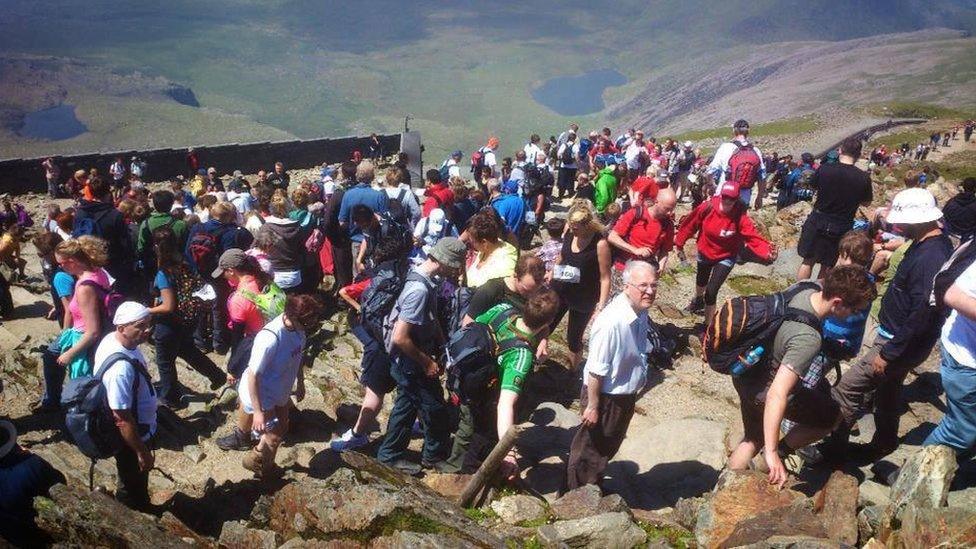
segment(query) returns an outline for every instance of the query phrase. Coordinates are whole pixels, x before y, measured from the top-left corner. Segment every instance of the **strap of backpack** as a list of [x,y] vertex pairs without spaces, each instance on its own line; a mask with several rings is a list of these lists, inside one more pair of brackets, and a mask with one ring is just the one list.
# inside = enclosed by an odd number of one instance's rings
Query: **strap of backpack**
[[406,195],[407,190],[401,188],[396,198],[396,200],[402,204],[404,199]]
[[624,235],[621,235],[624,240],[626,241],[633,229],[636,224],[644,218],[644,207],[639,205],[634,207],[634,216],[629,223]]
[[785,320],[797,322],[807,325],[814,329],[820,334],[822,327],[822,323],[821,319],[812,313],[798,308],[787,306],[785,313]]

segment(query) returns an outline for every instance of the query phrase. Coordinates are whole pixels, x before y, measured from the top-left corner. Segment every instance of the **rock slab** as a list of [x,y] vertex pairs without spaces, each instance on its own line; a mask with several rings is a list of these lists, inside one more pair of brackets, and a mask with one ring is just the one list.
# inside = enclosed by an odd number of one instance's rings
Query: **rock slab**
[[835,471],[831,475],[823,489],[815,497],[815,506],[827,532],[830,538],[837,542],[849,545],[856,545],[858,540],[857,508],[859,493],[858,482],[856,478],[841,471]]
[[491,509],[496,513],[502,521],[508,524],[515,525],[524,522],[536,521],[547,516],[547,512],[544,505],[536,498],[528,495],[518,494],[517,495],[507,496],[491,502]]
[[645,542],[647,534],[631,520],[630,516],[625,513],[616,512],[597,515],[574,520],[559,521],[553,524],[543,526],[538,529],[538,540],[546,547],[588,547],[612,549],[629,549]]
[[945,446],[934,445],[923,447],[905,462],[891,491],[891,503],[896,514],[904,507],[909,504],[924,508],[936,508],[946,506],[950,486],[958,468],[954,450]]

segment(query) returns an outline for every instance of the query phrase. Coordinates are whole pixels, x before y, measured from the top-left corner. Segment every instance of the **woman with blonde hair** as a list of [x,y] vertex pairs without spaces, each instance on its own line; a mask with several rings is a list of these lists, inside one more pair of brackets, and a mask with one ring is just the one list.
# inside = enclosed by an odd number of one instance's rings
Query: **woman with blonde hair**
[[287,293],[293,293],[300,292],[303,287],[302,269],[306,255],[305,244],[309,231],[303,230],[298,221],[289,218],[289,205],[287,199],[281,194],[276,193],[272,198],[269,207],[269,215],[258,231],[258,235],[264,232],[270,232],[276,237],[277,243],[272,249],[268,250],[268,258],[273,266],[275,283]]
[[55,247],[55,257],[59,266],[76,280],[73,293],[68,305],[68,313],[63,331],[44,351],[42,357],[45,382],[45,393],[40,403],[35,407],[35,411],[43,412],[56,411],[60,408],[61,392],[66,369],[70,378],[91,375],[93,371],[92,359],[99,340],[107,328],[106,324],[105,298],[111,290],[112,281],[103,267],[108,263],[108,246],[105,240],[88,234],[71,240],[63,241]]
[[611,269],[612,263],[610,246],[604,234],[604,226],[597,220],[588,203],[574,205],[568,213],[567,236],[563,241],[562,249],[551,274],[551,285],[561,299],[561,306],[550,328],[550,332],[556,328],[565,314],[569,313],[566,339],[571,355],[570,369],[575,370],[579,364],[584,331],[593,316],[601,310],[609,298],[611,282]]

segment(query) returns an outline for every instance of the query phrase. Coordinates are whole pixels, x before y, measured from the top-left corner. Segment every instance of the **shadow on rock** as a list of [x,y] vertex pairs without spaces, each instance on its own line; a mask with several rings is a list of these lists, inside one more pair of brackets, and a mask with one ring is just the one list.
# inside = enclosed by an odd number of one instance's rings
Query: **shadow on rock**
[[644,473],[638,474],[638,464],[631,461],[619,461],[611,462],[606,471],[607,479],[604,485],[612,491],[616,491],[631,508],[655,509],[663,507],[673,507],[679,499],[696,497],[710,491],[714,487],[720,472],[714,468],[698,461],[687,460],[678,462],[662,463],[656,465]]
[[227,521],[247,520],[256,512],[255,508],[261,496],[273,494],[289,483],[283,480],[263,481],[249,479],[237,482],[226,482],[219,486],[209,487],[201,497],[195,498],[178,491],[172,499],[168,510],[194,531],[203,535],[219,537],[222,525]]

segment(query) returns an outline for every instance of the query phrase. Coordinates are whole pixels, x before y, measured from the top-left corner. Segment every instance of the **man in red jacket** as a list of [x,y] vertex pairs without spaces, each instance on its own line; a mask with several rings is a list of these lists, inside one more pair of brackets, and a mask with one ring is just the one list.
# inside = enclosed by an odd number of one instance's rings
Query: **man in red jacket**
[[696,295],[686,309],[690,313],[704,312],[706,326],[714,312],[718,292],[734,265],[741,250],[745,247],[762,260],[772,263],[778,254],[776,248],[759,234],[746,212],[746,205],[739,201],[739,189],[734,182],[725,182],[722,187],[720,194],[702,203],[680,222],[675,240],[680,260],[687,261],[682,247],[688,239],[697,234],[698,260],[696,278]]
[[422,217],[428,217],[431,211],[438,208],[443,209],[448,213],[446,209],[453,205],[454,199],[454,194],[448,186],[446,182],[442,182],[439,170],[435,169],[431,169],[426,172],[427,186],[425,193],[426,198],[422,207]]

